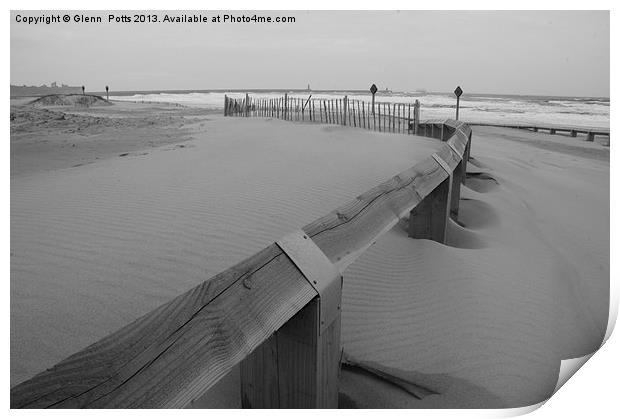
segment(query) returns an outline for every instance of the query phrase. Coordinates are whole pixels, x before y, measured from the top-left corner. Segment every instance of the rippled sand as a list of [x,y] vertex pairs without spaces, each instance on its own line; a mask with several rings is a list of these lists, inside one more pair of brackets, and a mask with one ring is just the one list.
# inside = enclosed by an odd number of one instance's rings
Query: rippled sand
[[[11,383],[16,384],[102,337],[171,298],[256,252],[285,234],[299,228],[426,157],[439,146],[439,141],[398,135],[385,135],[335,126],[303,125],[274,120],[234,119],[212,116],[191,133],[193,139],[179,144],[139,151],[81,166],[13,176],[11,180]],[[154,128],[151,135],[160,135]]]
[[352,369],[345,369],[342,375],[341,390],[356,407],[429,407],[454,408],[519,407],[538,403],[551,395],[556,385],[561,360],[582,356],[598,349],[606,330],[609,298],[609,160],[604,147],[600,146],[601,155],[592,152],[593,145],[570,140],[556,152],[540,152],[539,141],[554,142],[551,136],[503,129],[475,127],[471,154],[476,158],[467,168],[470,173],[461,195],[459,224],[450,223],[447,245],[407,238],[406,225],[394,228],[347,270],[343,298],[343,339],[345,351],[360,360],[378,363],[428,391],[417,399],[403,390]]
[[[107,150],[99,158],[74,168],[66,154],[58,165],[42,170],[22,170],[11,177],[11,385],[18,383],[111,332],[176,295],[250,255],[291,230],[297,229],[430,155],[440,145],[439,141],[400,135],[388,135],[342,127],[193,115],[183,126],[184,141],[150,146],[115,154]],[[407,238],[405,221],[383,236],[344,273],[342,343],[348,358],[380,368],[412,384],[412,393],[353,367],[343,367],[340,386],[342,407],[515,407],[540,402],[554,390],[561,359],[581,356],[597,348],[606,329],[609,287],[609,149],[574,139],[557,137],[504,129],[475,127],[468,180],[462,191],[459,224],[450,223],[447,245]],[[239,405],[238,374],[236,369],[194,406],[234,407]],[[156,142],[163,133],[158,127],[127,127],[123,135],[130,136],[132,130]],[[104,129],[100,135],[114,136],[114,130]]]

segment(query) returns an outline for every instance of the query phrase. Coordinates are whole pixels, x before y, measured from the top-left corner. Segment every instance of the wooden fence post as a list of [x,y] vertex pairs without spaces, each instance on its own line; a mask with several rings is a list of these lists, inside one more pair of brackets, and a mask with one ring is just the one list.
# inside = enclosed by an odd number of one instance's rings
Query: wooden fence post
[[241,399],[243,408],[330,408],[334,409],[338,407],[338,379],[341,353],[340,344],[340,335],[341,321],[340,316],[332,322],[323,334],[319,334],[319,299],[315,298],[273,335],[246,358],[241,364]]
[[449,176],[434,190],[421,201],[410,213],[408,226],[409,232],[409,237],[420,239],[429,239],[445,244],[448,215],[451,197],[450,190],[452,186],[452,177]]
[[332,100],[328,100],[326,101],[327,105],[326,111],[327,119],[329,124],[333,123]]
[[334,105],[335,116],[335,120],[336,124],[343,124],[344,126],[343,119],[341,113],[343,109],[344,105],[344,101],[340,99],[336,99]]
[[343,112],[342,125],[346,125],[347,117],[348,99],[348,98],[345,94],[343,101]]
[[241,362],[241,399],[243,408],[338,408],[338,383],[341,353],[340,339],[341,323],[341,302],[342,276],[325,255],[303,231],[297,231],[276,242],[308,281],[319,294],[260,346]]
[[412,122],[411,117],[411,104],[408,104],[408,110],[407,129],[407,133],[410,134],[413,132]]
[[389,125],[388,110],[389,112],[389,104],[384,103],[383,106],[383,118],[384,118],[383,122],[384,132],[389,132],[390,128]]
[[[450,204],[450,217],[455,221],[457,221],[458,217],[461,184],[464,180],[463,171],[464,164],[462,159],[458,164],[454,171],[452,178],[452,182]],[[465,157],[463,155],[463,160]]]
[[373,105],[372,103],[373,108],[372,112],[373,118],[373,130],[376,131],[376,118],[375,111],[374,106],[375,108],[374,101],[373,99]]
[[366,118],[366,104],[363,100],[362,102],[362,111],[363,127],[366,129],[368,129]]
[[420,104],[419,100],[416,100],[414,106],[414,135],[418,135],[418,126],[420,123]]

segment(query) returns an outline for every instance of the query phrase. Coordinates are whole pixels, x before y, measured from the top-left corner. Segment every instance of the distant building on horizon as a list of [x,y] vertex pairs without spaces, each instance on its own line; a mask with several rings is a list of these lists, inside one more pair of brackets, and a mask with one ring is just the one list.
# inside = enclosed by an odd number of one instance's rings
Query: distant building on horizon
[[19,86],[11,84],[10,87],[10,96],[13,97],[36,96],[42,96],[52,94],[76,94],[81,93],[81,87],[77,86],[70,86],[63,84],[59,87],[57,82],[53,81],[50,86],[43,84],[39,86],[29,86],[25,85]]

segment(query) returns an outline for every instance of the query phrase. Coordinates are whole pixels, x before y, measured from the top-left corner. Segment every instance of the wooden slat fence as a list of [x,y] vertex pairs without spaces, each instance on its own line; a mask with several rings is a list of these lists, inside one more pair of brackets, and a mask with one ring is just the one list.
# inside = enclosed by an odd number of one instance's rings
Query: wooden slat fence
[[471,129],[464,122],[449,121],[420,123],[421,133],[437,133],[445,143],[436,153],[306,226],[299,233],[299,252],[293,256],[290,248],[278,241],[66,359],[10,390],[11,408],[157,408],[184,407],[203,394],[236,365],[241,363],[241,398],[243,407],[337,407],[340,358],[340,294],[343,271],[383,234],[409,214],[409,233],[411,237],[445,241],[448,217],[458,217],[459,193],[471,147]]
[[372,103],[355,99],[349,99],[346,95],[342,98],[321,99],[313,98],[311,94],[307,98],[283,96],[278,98],[254,98],[247,94],[244,98],[238,99],[225,96],[224,111],[225,116],[258,117],[266,117],[294,121],[303,121],[342,125],[366,129],[381,132],[411,134],[416,134],[416,128],[420,118],[420,102],[407,103],[375,102],[373,107]]

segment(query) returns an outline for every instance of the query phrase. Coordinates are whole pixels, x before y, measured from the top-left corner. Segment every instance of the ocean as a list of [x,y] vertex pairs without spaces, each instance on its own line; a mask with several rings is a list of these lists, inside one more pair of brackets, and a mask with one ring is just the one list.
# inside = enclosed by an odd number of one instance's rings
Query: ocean
[[[610,117],[609,108],[610,98],[590,97],[525,96],[521,95],[464,94],[460,98],[460,119],[466,122],[477,123],[554,125],[584,127],[609,128]],[[110,96],[111,100],[124,101],[176,103],[187,106],[203,107],[212,110],[223,110],[224,95],[241,99],[247,91],[252,97],[270,98],[282,97],[286,91],[290,97],[307,98],[310,94],[314,98],[339,99],[346,95],[351,99],[371,101],[371,94],[363,91],[249,90],[245,91],[235,90],[197,90],[195,91],[166,91],[118,92]],[[376,101],[394,103],[413,103],[418,99],[421,104],[421,119],[454,118],[456,99],[452,93],[402,92],[377,92]]]

